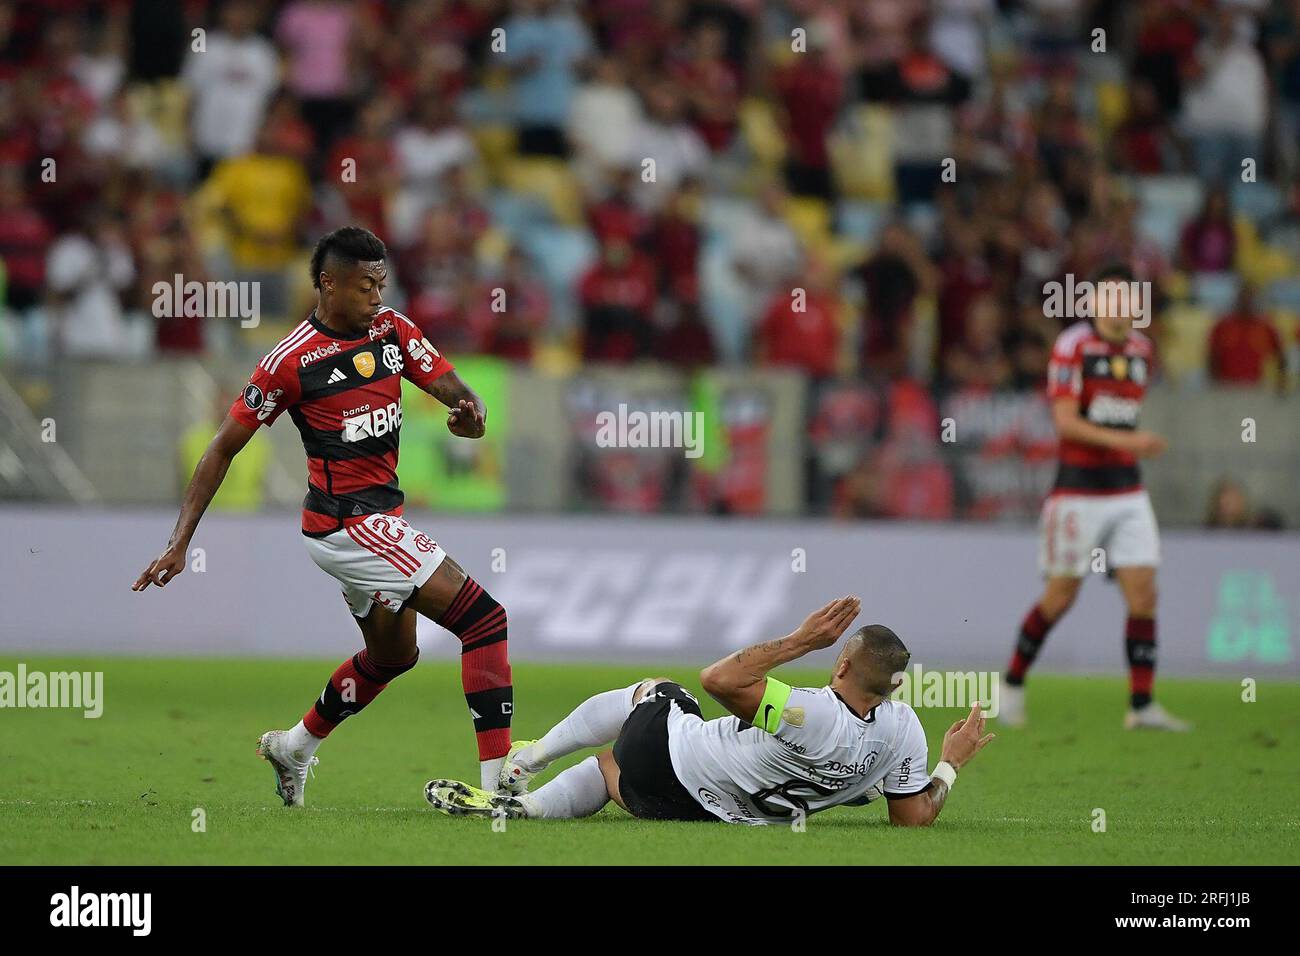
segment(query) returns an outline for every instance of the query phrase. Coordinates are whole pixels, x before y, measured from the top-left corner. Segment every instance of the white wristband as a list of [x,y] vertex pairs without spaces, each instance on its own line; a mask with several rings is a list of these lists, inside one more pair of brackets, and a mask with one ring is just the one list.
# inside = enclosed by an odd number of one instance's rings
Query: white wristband
[[941,780],[951,789],[957,777],[957,771],[951,764],[946,761],[939,762],[931,773],[931,777]]

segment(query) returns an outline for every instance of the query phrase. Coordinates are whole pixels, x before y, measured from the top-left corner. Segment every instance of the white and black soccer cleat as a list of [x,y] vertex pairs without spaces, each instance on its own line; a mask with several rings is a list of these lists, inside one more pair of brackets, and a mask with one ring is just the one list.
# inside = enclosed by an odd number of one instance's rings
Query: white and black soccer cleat
[[1025,700],[1024,685],[1011,685],[1003,681],[1000,687],[997,720],[1002,724],[1009,727],[1020,728],[1026,726]]
[[1169,714],[1160,704],[1152,702],[1139,709],[1130,709],[1125,716],[1124,725],[1126,729],[1154,729],[1175,732],[1186,732],[1192,730],[1192,724]]
[[545,770],[547,764],[538,767],[526,766],[517,759],[521,751],[537,743],[537,740],[522,740],[512,743],[499,771],[497,793],[515,796],[521,796],[527,792],[531,778]]
[[315,755],[308,756],[300,751],[290,751],[285,743],[286,731],[269,731],[260,736],[256,750],[258,755],[271,764],[276,775],[276,791],[283,801],[285,806],[304,807],[304,790],[309,771],[314,775],[313,767],[320,761]]

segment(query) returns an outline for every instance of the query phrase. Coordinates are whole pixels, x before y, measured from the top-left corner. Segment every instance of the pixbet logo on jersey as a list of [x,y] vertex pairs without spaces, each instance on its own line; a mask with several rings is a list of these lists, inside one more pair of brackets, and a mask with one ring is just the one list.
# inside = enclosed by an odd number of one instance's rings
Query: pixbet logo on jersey
[[341,350],[337,342],[332,342],[327,345],[317,347],[302,354],[300,358],[300,367],[305,367],[310,364],[323,358],[336,354]]
[[369,409],[358,414],[346,416],[342,419],[344,442],[354,442],[371,437],[380,437],[401,427],[402,411],[400,403],[393,402],[381,407]]

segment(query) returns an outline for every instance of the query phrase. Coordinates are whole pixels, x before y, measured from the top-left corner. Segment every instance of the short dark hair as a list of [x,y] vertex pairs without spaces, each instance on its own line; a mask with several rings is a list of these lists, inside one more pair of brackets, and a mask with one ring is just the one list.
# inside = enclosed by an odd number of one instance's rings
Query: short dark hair
[[1100,267],[1094,272],[1092,280],[1094,287],[1104,282],[1115,282],[1130,283],[1134,281],[1134,275],[1131,269],[1125,264],[1121,262],[1110,262]]
[[310,267],[313,288],[320,289],[320,275],[324,268],[327,259],[350,264],[379,261],[386,259],[386,247],[382,240],[368,230],[358,226],[345,226],[325,235],[317,242],[311,258]]
[[851,637],[846,649],[863,666],[859,678],[861,688],[865,691],[887,696],[892,692],[892,676],[905,670],[910,660],[910,653],[898,635],[887,626],[880,624],[871,624],[859,628]]

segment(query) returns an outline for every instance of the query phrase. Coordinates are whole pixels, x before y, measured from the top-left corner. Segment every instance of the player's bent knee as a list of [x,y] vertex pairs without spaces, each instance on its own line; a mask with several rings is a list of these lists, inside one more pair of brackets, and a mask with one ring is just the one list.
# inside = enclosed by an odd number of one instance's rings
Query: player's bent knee
[[619,789],[620,769],[614,757],[612,749],[601,752],[597,757],[597,761],[605,781],[606,790],[610,798],[623,810],[630,812],[624,802]]

